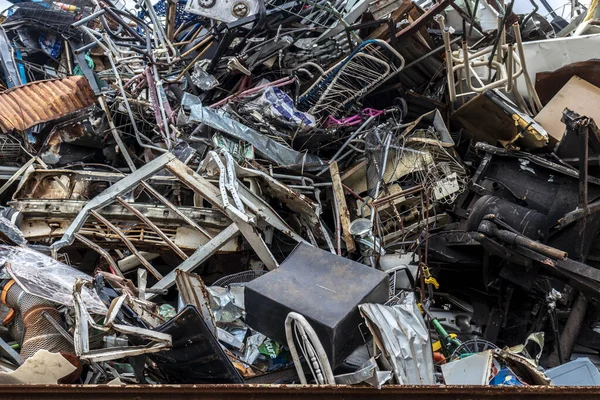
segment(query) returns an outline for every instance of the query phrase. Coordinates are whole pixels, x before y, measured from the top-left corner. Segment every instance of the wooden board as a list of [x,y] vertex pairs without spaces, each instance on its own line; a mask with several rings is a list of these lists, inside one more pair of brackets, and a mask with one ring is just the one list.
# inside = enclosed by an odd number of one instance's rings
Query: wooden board
[[592,118],[598,123],[600,123],[600,88],[597,87],[575,75],[568,82],[541,111],[534,119],[547,131],[553,141],[561,141],[565,130],[565,125],[560,120],[566,107],[584,116]]

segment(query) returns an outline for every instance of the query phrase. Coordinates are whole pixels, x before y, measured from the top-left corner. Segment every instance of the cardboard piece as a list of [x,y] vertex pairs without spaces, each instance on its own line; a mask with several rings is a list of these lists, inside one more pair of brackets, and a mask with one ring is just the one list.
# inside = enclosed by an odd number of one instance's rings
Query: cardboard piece
[[568,82],[541,111],[534,119],[547,131],[551,138],[551,142],[555,143],[561,140],[565,131],[565,126],[561,121],[564,109],[568,108],[584,116],[592,118],[596,121],[600,121],[600,109],[598,105],[600,101],[600,88],[597,87],[575,75]]
[[35,353],[32,357],[28,359],[16,370],[10,373],[0,373],[0,384],[56,384],[60,379],[65,377],[78,369],[59,353],[52,353],[42,349]]

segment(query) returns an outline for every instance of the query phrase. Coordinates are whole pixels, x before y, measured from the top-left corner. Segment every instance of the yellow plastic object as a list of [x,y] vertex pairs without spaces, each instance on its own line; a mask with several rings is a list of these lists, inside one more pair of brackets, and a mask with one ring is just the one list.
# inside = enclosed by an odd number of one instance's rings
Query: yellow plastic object
[[423,264],[421,264],[421,268],[424,278],[424,283],[430,285],[434,285],[435,289],[439,289],[439,284],[436,279],[432,276],[427,265]]
[[[439,340],[433,343],[432,342],[432,346],[433,352],[437,352],[441,350],[442,348],[441,342]],[[453,340],[454,339],[458,336],[456,334],[452,333],[451,332],[450,336]]]
[[439,284],[437,280],[434,277],[430,276],[430,277],[424,279],[425,284],[429,284],[434,286],[436,288],[434,289],[439,289]]

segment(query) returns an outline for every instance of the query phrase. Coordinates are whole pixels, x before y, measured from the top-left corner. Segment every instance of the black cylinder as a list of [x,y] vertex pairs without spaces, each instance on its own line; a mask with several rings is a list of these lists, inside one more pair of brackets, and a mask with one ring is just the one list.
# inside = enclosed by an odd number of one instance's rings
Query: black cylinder
[[545,215],[537,211],[515,204],[496,196],[485,195],[481,197],[474,205],[471,210],[467,224],[467,230],[472,231],[477,231],[480,223],[486,215],[494,214],[500,221],[505,223],[523,235],[535,240],[543,241],[546,237],[548,232],[548,222]]

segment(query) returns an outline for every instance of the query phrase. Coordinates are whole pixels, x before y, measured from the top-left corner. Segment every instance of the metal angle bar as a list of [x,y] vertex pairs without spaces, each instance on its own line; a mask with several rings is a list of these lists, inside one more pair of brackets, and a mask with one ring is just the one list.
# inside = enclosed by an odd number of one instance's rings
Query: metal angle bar
[[98,209],[107,205],[113,201],[115,197],[127,192],[131,190],[144,180],[155,174],[162,169],[170,161],[175,159],[175,155],[171,153],[165,153],[134,172],[123,178],[88,202],[75,218],[71,224],[67,229],[60,240],[52,244],[50,247],[53,251],[57,251],[63,247],[72,244],[74,239],[74,234],[82,227],[91,211]]
[[76,239],[80,241],[84,244],[90,248],[95,251],[105,259],[117,275],[124,278],[124,276],[117,264],[107,251],[100,246],[79,233],[75,233],[74,235]]
[[148,218],[130,204],[120,197],[117,197],[116,200],[124,207],[132,213],[144,223],[162,239],[178,256],[184,260],[188,258],[188,256],[161,230]]
[[172,211],[185,221],[189,225],[196,229],[210,239],[214,236],[210,234],[193,220],[187,216],[177,207],[167,199],[158,192],[151,186],[146,182],[141,182],[141,186],[145,189],[152,195],[156,198]]
[[10,186],[26,172],[29,167],[33,165],[33,164],[37,159],[37,157],[33,157],[28,161],[12,175],[12,177],[1,187],[0,188],[0,194],[4,193]]
[[242,198],[242,202],[254,213],[278,230],[300,243],[308,243],[302,237],[292,230],[286,222],[262,199],[242,184],[240,184],[238,190]]
[[267,246],[253,225],[254,221],[254,216],[250,217],[232,206],[226,207],[223,202],[220,191],[206,179],[201,176],[191,169],[178,159],[172,159],[165,167],[181,181],[208,201],[214,206],[224,212],[234,223],[238,225],[240,231],[264,264],[271,270],[277,267],[278,264]]
[[125,244],[128,248],[138,259],[142,265],[150,271],[158,280],[162,279],[162,275],[142,256],[132,243],[118,227],[113,224],[97,212],[93,210],[90,213],[97,219],[106,226],[117,235]]
[[105,112],[109,126],[109,127],[118,147],[120,150],[124,159],[132,172],[137,169],[118,131],[112,119],[112,116],[106,102],[104,95],[98,96],[98,100],[103,111]]
[[21,365],[23,364],[23,360],[19,353],[18,353],[5,341],[1,338],[0,339],[0,348],[6,355],[8,357],[17,365]]
[[[170,272],[162,279],[152,287],[149,291],[156,292],[160,292],[171,287],[175,284],[176,274],[176,270],[181,270],[187,272],[191,272],[209,258],[231,239],[238,235],[240,231],[237,225],[233,223],[222,231],[207,243],[201,247],[198,248],[189,258],[181,263],[177,268],[177,269]],[[148,293],[147,300],[155,297],[157,293]]]

